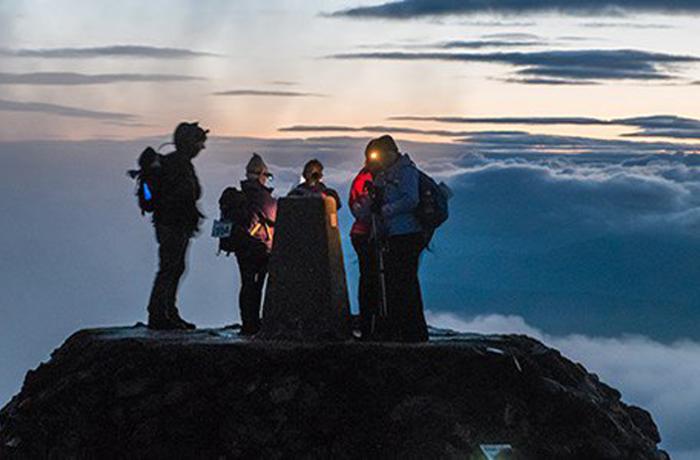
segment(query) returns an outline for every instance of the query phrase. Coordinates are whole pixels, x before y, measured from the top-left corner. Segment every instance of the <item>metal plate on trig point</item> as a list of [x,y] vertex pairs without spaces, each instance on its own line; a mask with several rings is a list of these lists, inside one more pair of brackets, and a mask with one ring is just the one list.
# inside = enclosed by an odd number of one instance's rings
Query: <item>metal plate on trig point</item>
[[489,445],[485,444],[480,446],[481,450],[488,460],[508,460],[512,458],[512,447],[508,444],[495,444]]

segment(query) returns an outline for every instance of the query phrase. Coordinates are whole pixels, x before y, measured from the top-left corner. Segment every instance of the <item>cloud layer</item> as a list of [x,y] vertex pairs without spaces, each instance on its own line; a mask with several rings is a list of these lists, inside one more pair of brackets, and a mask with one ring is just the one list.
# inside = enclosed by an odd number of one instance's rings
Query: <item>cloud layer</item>
[[587,0],[583,1],[549,0],[529,0],[525,1],[511,0],[507,1],[491,0],[398,0],[371,6],[351,8],[335,12],[333,16],[360,18],[407,19],[431,16],[488,14],[513,15],[551,13],[578,16],[617,16],[627,13],[700,14],[700,6],[696,1],[688,0],[670,2],[661,0]]
[[92,110],[81,108],[50,103],[17,101],[0,99],[0,112],[28,112],[76,118],[82,118],[98,120],[119,121],[127,121],[137,118],[130,114],[113,112]]
[[[417,134],[449,138],[456,142],[466,144],[471,150],[486,153],[588,153],[625,154],[632,151],[654,153],[700,152],[700,145],[696,144],[665,142],[632,142],[628,140],[602,139],[577,136],[569,136],[537,134],[519,130],[463,131],[430,128],[426,129],[392,125],[346,126],[348,125],[295,125],[279,128],[279,132],[312,133],[374,133]],[[418,122],[425,121],[449,124],[475,124],[540,126],[557,125],[601,126],[627,126],[639,128],[634,132],[621,134],[623,137],[632,138],[652,137],[687,140],[700,139],[700,121],[694,119],[664,115],[607,120],[585,117],[502,117],[404,116],[391,117],[390,120]]]
[[11,49],[0,49],[0,56],[27,58],[68,59],[82,59],[108,57],[131,58],[176,59],[188,59],[202,57],[216,57],[221,55],[213,53],[192,50],[180,48],[158,47],[143,45],[113,45],[109,46],[74,48],[67,48]]
[[246,89],[237,89],[235,90],[222,91],[213,93],[213,95],[220,96],[257,97],[283,97],[287,98],[290,97],[294,98],[299,97],[326,97],[326,95],[317,93],[293,91],[266,90]]
[[75,86],[103,84],[127,82],[176,82],[204,80],[200,77],[183,75],[161,74],[86,74],[70,72],[34,72],[32,73],[0,73],[0,85],[42,85]]
[[594,82],[608,80],[663,81],[678,78],[674,71],[680,65],[688,65],[700,62],[700,58],[693,56],[651,52],[628,49],[607,50],[601,49],[587,50],[557,50],[525,52],[457,53],[435,52],[402,52],[398,51],[342,53],[328,56],[333,59],[350,60],[430,61],[475,63],[494,63],[508,65],[516,68],[516,75],[527,78],[536,77],[557,80],[561,83],[572,81]]
[[638,128],[636,132],[622,134],[626,137],[654,137],[684,139],[700,139],[700,120],[672,115],[654,115],[637,117],[610,119],[603,119],[587,117],[471,117],[449,116],[397,116],[388,118],[394,121],[413,121],[434,122],[450,124],[473,124],[514,125],[536,126],[549,125],[608,126],[626,126]]

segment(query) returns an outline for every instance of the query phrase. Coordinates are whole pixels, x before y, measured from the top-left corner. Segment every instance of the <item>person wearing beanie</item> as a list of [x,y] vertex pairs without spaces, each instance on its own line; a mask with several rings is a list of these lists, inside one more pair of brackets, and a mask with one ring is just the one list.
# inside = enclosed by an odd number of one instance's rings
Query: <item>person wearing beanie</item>
[[268,180],[273,177],[264,161],[260,155],[254,152],[246,167],[246,179],[240,182],[241,190],[246,196],[249,213],[251,217],[250,226],[250,238],[244,249],[235,253],[240,272],[241,284],[239,295],[239,306],[242,325],[241,334],[248,336],[254,335],[259,331],[261,323],[261,306],[263,289],[268,270],[269,257],[272,245],[277,208],[277,201],[272,195],[273,189],[267,186]]
[[153,221],[158,245],[159,268],[155,278],[148,306],[149,319],[148,326],[153,329],[195,329],[194,325],[181,318],[176,303],[177,291],[180,280],[186,269],[186,255],[189,241],[199,229],[199,222],[203,216],[196,205],[201,196],[201,188],[192,161],[205,147],[208,130],[201,129],[197,122],[192,123],[184,122],[177,126],[173,136],[175,151],[162,157],[157,201],[153,213]]
[[[391,341],[420,342],[429,340],[418,275],[419,259],[425,244],[423,229],[415,215],[419,202],[419,171],[407,154],[400,153],[399,148],[391,136],[386,135],[370,141],[365,150],[365,165],[353,182],[350,193],[350,208],[356,220],[351,231],[351,238],[360,262],[360,322],[363,335],[370,334],[369,338]],[[378,267],[379,251],[383,257],[385,296],[383,301]],[[386,301],[387,317],[379,317],[379,304]],[[373,229],[371,223],[373,214],[378,225]]]
[[324,197],[328,196],[334,198],[336,205],[336,210],[340,209],[342,205],[338,193],[333,189],[326,186],[323,181],[323,172],[324,166],[318,159],[312,159],[305,164],[302,174],[304,181],[295,187],[289,192],[288,196],[319,196]]

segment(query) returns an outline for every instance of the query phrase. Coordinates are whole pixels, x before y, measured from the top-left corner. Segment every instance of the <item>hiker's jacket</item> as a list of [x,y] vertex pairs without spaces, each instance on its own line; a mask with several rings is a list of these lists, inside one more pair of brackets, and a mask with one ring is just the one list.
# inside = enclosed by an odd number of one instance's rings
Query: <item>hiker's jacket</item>
[[338,193],[335,190],[328,187],[323,183],[319,182],[315,185],[310,185],[306,182],[305,182],[298,185],[291,190],[288,195],[291,196],[321,196],[325,197],[327,196],[333,198],[336,202],[336,210],[339,210],[342,206]]
[[367,169],[363,168],[357,175],[353,181],[350,190],[349,201],[349,205],[351,212],[355,218],[351,231],[351,235],[366,235],[370,233],[371,229],[371,212],[370,208],[371,202],[366,186],[367,181],[372,181],[372,175]]
[[258,180],[248,180],[241,181],[241,190],[245,193],[248,200],[249,209],[252,214],[251,226],[252,236],[256,239],[264,243],[269,252],[272,246],[274,228],[274,224],[276,220],[277,202],[272,196],[273,189],[262,185]]
[[198,230],[200,220],[203,216],[198,209],[197,202],[201,196],[201,188],[193,165],[190,158],[178,152],[174,152],[164,156],[161,160],[161,170],[159,182],[160,191],[157,205],[154,210],[153,221],[157,224],[182,227],[192,234]]
[[396,162],[387,168],[375,174],[374,183],[379,189],[383,189],[383,201],[381,209],[383,229],[386,234],[390,236],[409,234],[422,232],[422,228],[414,213],[419,203],[419,184],[420,176],[418,170],[407,154],[401,154]]

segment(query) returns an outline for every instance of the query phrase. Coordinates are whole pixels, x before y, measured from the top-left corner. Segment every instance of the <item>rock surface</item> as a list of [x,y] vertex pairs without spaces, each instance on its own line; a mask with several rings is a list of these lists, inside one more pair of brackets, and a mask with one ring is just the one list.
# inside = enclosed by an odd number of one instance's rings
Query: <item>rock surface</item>
[[667,459],[656,447],[660,437],[649,412],[621,403],[620,394],[553,349],[525,336],[434,335],[428,344],[315,343],[241,341],[232,330],[202,330],[191,333],[153,332],[140,327],[78,331],[54,352],[50,361],[29,372],[20,393],[0,412],[0,458],[340,458],[424,458],[481,459],[478,444],[512,444],[515,459]]
[[270,339],[280,339],[306,341],[313,340],[344,340],[350,337],[350,312],[341,241],[338,226],[336,203],[332,197],[286,197],[279,200],[274,242],[269,266],[270,270],[265,296],[261,336]]

